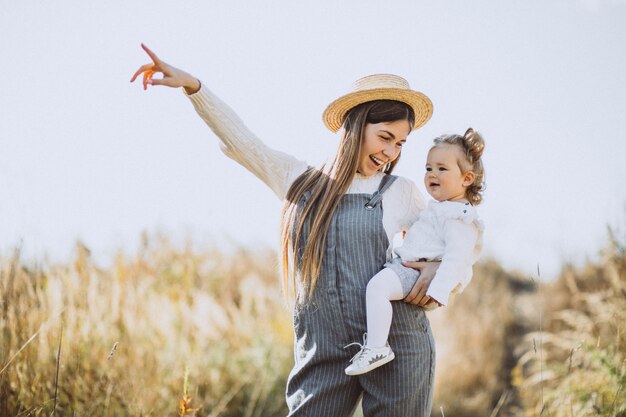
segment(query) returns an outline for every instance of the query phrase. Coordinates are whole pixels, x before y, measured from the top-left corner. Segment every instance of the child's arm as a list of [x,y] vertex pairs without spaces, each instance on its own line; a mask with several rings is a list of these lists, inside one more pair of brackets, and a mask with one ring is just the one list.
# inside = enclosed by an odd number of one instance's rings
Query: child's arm
[[441,304],[447,305],[450,293],[459,285],[463,290],[463,284],[467,285],[466,278],[471,267],[475,260],[475,247],[480,234],[474,223],[467,224],[460,219],[448,219],[445,224],[444,233],[446,245],[441,264],[428,290],[428,295]]

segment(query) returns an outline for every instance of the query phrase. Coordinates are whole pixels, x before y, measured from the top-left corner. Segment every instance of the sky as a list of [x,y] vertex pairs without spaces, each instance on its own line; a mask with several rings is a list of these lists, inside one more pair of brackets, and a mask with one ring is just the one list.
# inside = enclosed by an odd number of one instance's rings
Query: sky
[[597,258],[611,226],[624,238],[626,206],[626,128],[626,0],[462,1],[263,1],[108,1],[0,2],[0,257],[6,257],[20,244],[25,259],[65,262],[72,258],[75,242],[82,241],[105,267],[119,251],[133,254],[143,232],[168,234],[178,245],[190,238],[198,248],[219,245],[227,249],[239,246],[277,248],[281,203],[264,184],[220,153],[217,139],[197,115],[182,91],[155,87],[146,92],[128,79],[148,58],[139,46],[143,41],[164,60],[191,73],[228,103],[266,144],[319,166],[335,153],[339,137],[325,129],[320,116],[328,103],[350,90],[353,81],[370,73],[397,73],[434,102],[434,115],[428,124],[410,135],[396,173],[413,179],[421,190],[426,153],[434,137],[447,133],[463,133],[470,125],[484,135],[487,190],[479,211],[486,225],[485,255],[533,277],[552,278],[564,262],[579,264]]

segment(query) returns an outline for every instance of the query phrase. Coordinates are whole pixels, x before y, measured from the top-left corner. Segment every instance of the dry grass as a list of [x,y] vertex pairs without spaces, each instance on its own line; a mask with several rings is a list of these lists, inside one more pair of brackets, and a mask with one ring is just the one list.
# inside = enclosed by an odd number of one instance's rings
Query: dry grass
[[164,239],[145,240],[145,244],[133,260],[120,255],[110,270],[101,270],[91,261],[88,249],[79,245],[72,265],[27,267],[20,262],[19,254],[2,260],[0,283],[0,369],[6,367],[0,375],[0,416],[50,415],[54,402],[56,361],[60,331],[63,335],[58,386],[57,415],[176,415],[183,388],[184,368],[189,367],[189,395],[194,398],[192,408],[200,408],[200,415],[241,416],[276,416],[285,414],[283,394],[286,376],[292,363],[290,315],[280,302],[273,265],[274,253],[240,251],[228,257],[215,250],[197,254],[189,248],[178,252]]
[[[446,416],[466,417],[489,416],[500,402],[510,408],[515,401],[510,380],[510,371],[515,364],[514,350],[526,332],[533,328],[535,295],[535,286],[529,279],[503,270],[496,261],[486,260],[475,267],[473,280],[466,290],[452,302],[449,308],[439,309],[430,315],[437,345],[437,369],[433,415],[441,415],[442,408]],[[505,414],[503,409],[499,415]]]
[[447,416],[525,416],[576,417],[583,416],[626,417],[626,246],[610,231],[608,243],[603,250],[601,261],[578,268],[565,265],[556,282],[539,284],[535,279],[505,272],[496,262],[487,261],[475,267],[475,277],[468,289],[450,308],[441,310],[431,315],[438,345],[438,364],[434,415],[441,416],[440,407]]
[[580,271],[567,266],[558,280],[552,284],[543,285],[541,292],[543,303],[548,307],[543,332],[527,334],[526,340],[542,340],[542,356],[530,349],[521,353],[518,365],[513,371],[514,381],[518,387],[525,411],[524,415],[560,417],[591,416],[622,417],[626,416],[626,316],[626,247],[611,233],[609,243],[603,252],[603,260],[599,265],[589,264]]
[[[91,259],[88,248],[77,244],[75,260],[67,265],[25,265],[18,253],[0,259],[0,416],[50,416],[56,406],[57,416],[245,416],[285,416],[284,393],[285,381],[292,364],[292,335],[290,315],[282,301],[274,251],[241,250],[229,256],[218,250],[181,249],[158,237],[144,237],[144,244],[133,258],[120,254],[111,268],[101,269]],[[451,307],[430,314],[437,341],[438,355],[434,416],[458,417],[501,416],[626,416],[624,324],[626,320],[626,259],[624,247],[612,236],[602,262],[579,269],[566,267],[556,283],[538,285],[530,278],[506,271],[491,259],[477,265],[473,282]]]

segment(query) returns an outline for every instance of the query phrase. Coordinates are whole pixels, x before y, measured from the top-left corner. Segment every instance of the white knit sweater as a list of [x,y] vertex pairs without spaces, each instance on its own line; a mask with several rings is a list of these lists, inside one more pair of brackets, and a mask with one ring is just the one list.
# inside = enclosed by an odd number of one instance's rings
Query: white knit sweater
[[[197,112],[220,140],[220,147],[224,154],[240,164],[264,182],[276,195],[280,200],[284,199],[290,186],[309,166],[306,162],[267,146],[248,129],[234,111],[203,85],[199,91],[188,96]],[[406,229],[416,221],[421,211],[426,207],[426,202],[412,180],[399,177],[382,196],[383,210],[383,225],[389,240],[387,259],[391,259],[393,239],[396,234]],[[378,173],[368,177],[356,174],[347,193],[364,193],[371,194],[376,191],[384,174]]]

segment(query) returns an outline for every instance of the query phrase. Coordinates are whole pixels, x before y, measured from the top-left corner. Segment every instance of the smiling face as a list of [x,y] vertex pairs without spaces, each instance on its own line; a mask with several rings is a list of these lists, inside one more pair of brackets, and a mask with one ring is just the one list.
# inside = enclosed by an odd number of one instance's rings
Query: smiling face
[[358,172],[365,176],[370,176],[384,168],[384,166],[398,158],[400,154],[401,148],[406,141],[406,138],[410,132],[410,123],[406,120],[399,120],[392,122],[370,123],[365,125],[359,158]]
[[450,201],[467,202],[466,195],[466,188],[473,183],[475,176],[473,172],[469,171],[465,173],[462,172],[457,159],[463,156],[457,146],[453,145],[439,145],[431,149],[428,154],[424,182],[428,192],[436,201]]

